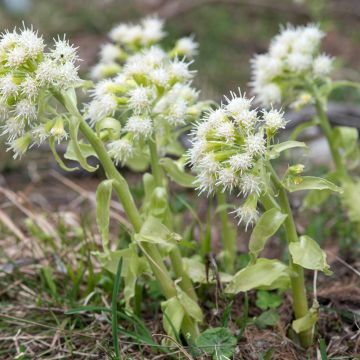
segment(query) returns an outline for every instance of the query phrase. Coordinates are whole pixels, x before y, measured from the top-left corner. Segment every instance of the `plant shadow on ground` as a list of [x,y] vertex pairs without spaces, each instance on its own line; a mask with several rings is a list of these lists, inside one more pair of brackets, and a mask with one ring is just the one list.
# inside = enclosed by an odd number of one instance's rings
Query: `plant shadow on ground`
[[[40,165],[28,173],[31,177],[21,176],[21,169],[6,174],[1,189],[1,233],[2,243],[0,261],[0,359],[7,359],[89,359],[115,358],[112,339],[111,304],[114,275],[102,270],[92,253],[101,249],[101,242],[94,225],[94,193],[99,179],[80,175],[70,178],[55,171],[42,171]],[[285,294],[270,293],[251,292],[233,298],[225,297],[219,284],[201,285],[198,291],[209,327],[226,327],[238,338],[233,359],[312,359],[322,355],[323,359],[354,358],[360,351],[359,309],[360,297],[357,246],[353,239],[346,238],[350,231],[342,226],[342,215],[335,200],[330,207],[339,211],[337,216],[317,216],[315,220],[304,219],[298,213],[298,223],[304,232],[317,232],[323,240],[334,275],[330,278],[319,274],[317,294],[321,309],[314,348],[307,353],[297,346],[290,328],[292,317],[290,296]],[[120,292],[118,299],[118,335],[122,359],[225,359],[212,354],[208,347],[200,348],[191,343],[186,346],[180,345],[181,338],[170,340],[163,332],[160,308],[161,296],[155,282],[145,277],[139,281],[134,306],[135,314],[127,312]],[[128,225],[117,202],[112,202],[112,242],[128,242],[125,229]],[[273,239],[267,249],[269,257],[281,256],[281,239]],[[219,225],[215,221],[213,232],[214,249],[218,250]],[[207,203],[205,199],[198,208],[200,216],[206,217]],[[178,203],[174,203],[180,212],[187,208]],[[309,293],[312,293],[312,278],[308,278]],[[240,255],[238,261],[246,263],[246,256]],[[137,185],[139,178],[135,176],[130,182]],[[184,198],[191,200],[191,194],[184,193]],[[346,240],[337,242],[339,235]]]

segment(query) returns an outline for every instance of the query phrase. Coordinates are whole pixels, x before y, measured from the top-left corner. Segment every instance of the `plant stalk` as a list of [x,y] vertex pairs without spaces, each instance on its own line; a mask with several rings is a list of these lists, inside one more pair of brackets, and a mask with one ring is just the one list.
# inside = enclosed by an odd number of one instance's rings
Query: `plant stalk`
[[[102,142],[93,131],[80,114],[76,106],[71,99],[65,97],[62,102],[69,112],[79,120],[79,129],[92,146],[96,153],[100,162],[102,165],[108,178],[115,180],[114,187],[116,193],[123,206],[124,210],[133,226],[135,232],[139,232],[142,226],[142,222],[140,214],[136,206],[128,185],[126,181],[116,168],[108,154]],[[177,291],[168,271],[163,262],[162,256],[155,245],[145,242],[140,245],[144,254],[148,260],[150,266],[156,278],[159,282],[165,297],[169,299],[177,295]],[[182,331],[185,337],[189,333],[194,340],[199,334],[198,324],[186,314],[182,326]]]
[[[296,320],[297,319],[304,317],[309,311],[307,300],[304,276],[304,271],[302,267],[293,263],[291,256],[289,256],[289,267],[293,275],[291,275],[291,283],[293,302],[293,307]],[[278,193],[279,204],[282,212],[287,215],[287,217],[284,222],[284,226],[288,243],[299,241],[297,232],[292,212],[286,191],[286,190],[279,179],[275,171],[269,163],[269,168],[271,172],[271,179]],[[300,343],[305,348],[312,346],[312,331],[310,329],[299,334]]]
[[349,175],[343,161],[340,153],[334,144],[334,133],[328,118],[326,114],[324,102],[318,94],[315,88],[313,88],[313,93],[315,100],[315,106],[319,121],[323,132],[327,140],[328,144],[332,157],[334,163],[337,171],[341,177],[342,181],[349,179]]
[[[176,246],[169,254],[174,272],[175,272],[176,277],[181,279],[180,286],[184,292],[195,301],[197,302],[198,300],[197,296],[192,283],[187,273],[184,271],[181,253]],[[159,162],[159,160],[156,143],[153,139],[149,139],[149,143],[150,157],[152,174],[153,174],[156,186],[160,186],[165,188],[166,192],[168,193],[167,187],[164,181],[163,172]],[[170,213],[166,216],[167,220],[167,225],[170,230],[173,230],[173,226],[171,221],[172,215],[168,206],[167,212]]]
[[227,209],[226,207],[227,203],[226,195],[221,191],[217,191],[217,196],[218,206],[221,208],[218,210],[219,214],[221,223],[222,235],[222,241],[224,249],[224,259],[225,269],[227,272],[232,274],[234,271],[235,259],[237,250],[236,241],[236,235],[233,233],[229,219]]

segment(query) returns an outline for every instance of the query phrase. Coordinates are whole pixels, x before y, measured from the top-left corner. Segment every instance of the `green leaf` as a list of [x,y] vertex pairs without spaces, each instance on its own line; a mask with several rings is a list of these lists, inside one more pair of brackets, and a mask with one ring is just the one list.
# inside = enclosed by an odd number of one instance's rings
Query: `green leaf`
[[[79,121],[74,117],[73,116],[69,122],[69,130],[70,136],[72,143],[72,150],[73,150],[71,154],[74,158],[73,160],[75,160],[79,162],[82,167],[86,170],[90,172],[95,172],[98,168],[98,166],[94,167],[88,164],[86,154],[82,154],[82,149],[78,140],[78,135]],[[86,150],[89,151],[89,149]]]
[[[82,155],[86,158],[90,157],[91,156],[97,157],[96,152],[95,152],[90,144],[86,144],[79,142],[78,145],[80,148]],[[74,146],[74,141],[70,140],[65,153],[63,157],[69,160],[77,161],[77,157],[75,153]]]
[[225,293],[235,294],[257,288],[270,290],[279,288],[284,289],[288,288],[290,283],[289,272],[289,267],[277,260],[271,259],[259,258],[255,263],[250,265],[236,273],[231,281],[225,289]]
[[123,263],[121,275],[124,280],[124,297],[127,310],[131,310],[131,306],[130,301],[134,297],[135,293],[135,289],[136,281],[137,277],[146,272],[150,272],[149,266],[146,260],[142,257],[138,256],[136,244],[130,244],[128,248],[121,250],[112,251],[109,253],[94,253],[98,258],[102,266],[106,269],[114,274],[116,274],[118,264],[121,258],[123,259]]
[[49,140],[49,145],[55,159],[59,166],[64,170],[69,172],[79,170],[79,169],[80,168],[76,167],[71,168],[65,165],[65,164],[59,155],[56,150],[55,140],[54,137],[50,137]]
[[[332,191],[330,190],[324,190],[320,191],[314,190],[310,190],[306,195],[303,201],[303,207],[305,208],[309,208],[318,207],[326,201],[332,193]],[[338,179],[338,175],[335,171],[330,173],[326,174],[325,179],[330,181],[331,182],[336,183]]]
[[96,217],[99,230],[101,235],[104,252],[109,252],[109,230],[110,208],[111,194],[112,192],[113,180],[105,180],[101,182],[96,191]]
[[121,280],[122,263],[122,259],[120,259],[117,268],[112,294],[111,311],[112,333],[113,342],[114,346],[114,350],[117,358],[121,360],[120,348],[118,334],[118,327],[117,304],[117,296],[120,290]]
[[341,193],[342,189],[331,182],[323,178],[316,177],[310,176],[297,177],[297,182],[295,183],[290,179],[286,179],[283,183],[287,190],[291,192],[306,190],[329,190]]
[[290,140],[291,141],[286,141],[275,145],[273,146],[270,152],[270,159],[274,159],[280,156],[280,153],[287,150],[294,148],[307,148],[307,145],[303,142],[296,141]]
[[[207,281],[206,273],[206,269],[205,265],[201,261],[200,256],[194,256],[190,258],[183,257],[183,264],[185,272],[189,275],[193,282],[198,283],[216,283],[216,278],[213,269],[208,269],[208,275],[209,281]],[[232,275],[226,273],[220,272],[219,275],[222,283],[225,283],[231,281]]]
[[143,151],[135,151],[134,155],[129,159],[126,162],[126,166],[130,168],[130,170],[134,171],[135,172],[144,172],[149,166],[150,162],[149,155],[147,152]]
[[201,309],[197,303],[196,301],[195,301],[191,298],[178,286],[176,286],[177,294],[178,299],[181,304],[183,307],[186,314],[187,314],[196,321],[201,323],[203,320],[203,314]]
[[358,180],[355,182],[350,181],[343,183],[342,188],[343,186],[343,192],[341,198],[343,204],[346,208],[348,212],[349,219],[353,222],[360,223],[360,183]]
[[350,168],[354,168],[358,164],[359,160],[358,132],[358,129],[351,127],[340,126],[342,127],[334,127],[334,146],[342,150],[344,157],[351,161]]
[[219,360],[223,360],[231,358],[235,350],[237,343],[237,339],[228,328],[219,327],[215,328],[209,328],[199,335],[195,341],[195,345],[200,349],[202,353],[212,356],[212,359]]
[[195,177],[185,172],[184,168],[178,165],[180,164],[169,158],[161,158],[160,163],[163,168],[167,174],[173,181],[182,186],[188,188],[192,188],[196,187],[194,185]]
[[310,237],[306,235],[301,236],[298,242],[293,242],[289,244],[289,251],[292,257],[294,263],[299,265],[306,269],[317,270],[323,271],[326,275],[331,275],[330,267],[326,261],[326,256],[325,252],[321,249],[317,242]]
[[185,311],[178,298],[175,296],[161,303],[161,308],[164,315],[163,318],[163,325],[164,329],[169,336],[176,338],[180,332],[181,326],[185,315]]
[[317,321],[319,316],[318,315],[318,311],[313,306],[304,317],[297,319],[292,322],[292,326],[294,330],[296,333],[300,333],[308,330],[313,328]]
[[262,251],[267,240],[273,235],[274,235],[279,228],[283,223],[287,216],[288,215],[281,213],[277,208],[272,208],[264,213],[260,218],[256,224],[253,230],[250,238],[249,247],[251,253],[256,257]]
[[282,301],[282,297],[277,293],[259,290],[258,292],[257,290],[257,295],[256,306],[263,310],[267,310],[269,308],[276,308],[281,305]]
[[134,240],[141,242],[147,242],[159,245],[164,248],[167,252],[171,251],[176,245],[176,242],[181,240],[180,235],[170,231],[160,220],[150,215],[143,224],[139,233],[134,235]]
[[264,312],[258,317],[257,316],[254,320],[254,324],[261,329],[264,329],[269,326],[275,326],[279,320],[280,318],[279,314],[275,309],[271,309]]

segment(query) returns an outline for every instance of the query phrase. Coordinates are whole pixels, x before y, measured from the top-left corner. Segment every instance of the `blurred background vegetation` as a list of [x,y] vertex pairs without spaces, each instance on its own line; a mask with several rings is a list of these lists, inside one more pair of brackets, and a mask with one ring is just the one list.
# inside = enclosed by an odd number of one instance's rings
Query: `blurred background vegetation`
[[336,57],[342,57],[338,61],[339,69],[336,77],[360,80],[359,66],[360,62],[360,0],[177,0],[16,0],[1,0],[0,20],[2,29],[20,26],[23,20],[27,26],[31,24],[49,39],[59,34],[67,33],[71,41],[79,47],[80,56],[84,60],[81,64],[81,70],[86,77],[90,66],[96,63],[96,55],[100,45],[105,41],[107,32],[116,24],[123,21],[136,21],[145,15],[155,13],[167,20],[166,29],[169,35],[165,41],[171,43],[176,37],[193,34],[200,45],[200,52],[195,66],[198,70],[197,84],[202,90],[203,96],[219,100],[221,95],[240,86],[244,90],[250,79],[250,66],[249,61],[253,54],[266,51],[270,39],[278,32],[279,24],[293,23],[297,25],[312,22],[320,22],[323,29],[328,32],[324,50]]

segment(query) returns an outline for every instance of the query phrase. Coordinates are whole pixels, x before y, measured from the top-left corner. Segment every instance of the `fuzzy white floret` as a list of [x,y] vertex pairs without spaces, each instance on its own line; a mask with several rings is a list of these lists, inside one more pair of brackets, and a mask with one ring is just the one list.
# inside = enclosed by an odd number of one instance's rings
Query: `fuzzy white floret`
[[225,140],[225,142],[230,143],[234,141],[235,135],[235,131],[233,123],[229,121],[225,121],[219,124],[218,124],[215,130],[215,132],[216,136]]
[[20,85],[21,93],[24,96],[30,98],[35,98],[38,94],[39,90],[39,86],[38,82],[32,77],[33,76],[27,75]]
[[241,189],[241,193],[245,195],[246,196],[253,193],[254,194],[259,195],[261,192],[261,179],[258,177],[250,173],[246,173],[242,176],[240,181],[241,181],[240,185]]
[[187,37],[183,37],[177,40],[176,44],[175,45],[175,52],[179,54],[190,58],[194,56],[198,53],[199,43],[195,42],[193,36],[189,36]]
[[23,99],[16,103],[13,112],[15,117],[21,120],[24,120],[28,122],[35,120],[37,116],[37,108],[36,104],[31,101],[27,99]]
[[257,207],[249,206],[245,204],[244,205],[240,207],[234,211],[235,217],[239,219],[238,221],[238,225],[242,224],[241,223],[245,224],[245,231],[247,231],[248,227],[251,226],[256,223],[259,218],[258,212],[256,208]]
[[69,41],[65,39],[65,37],[62,39],[58,38],[55,42],[55,46],[53,50],[51,52],[51,57],[57,61],[62,62],[60,63],[70,62],[74,62],[79,59],[78,58],[77,52],[77,48],[72,45],[70,45]]
[[7,61],[6,66],[11,67],[18,67],[22,65],[26,62],[27,58],[26,50],[22,47],[16,46],[8,52],[7,57]]
[[227,190],[232,191],[234,187],[238,186],[238,177],[231,168],[226,167],[221,169],[218,173],[218,180],[215,185],[222,186],[224,191]]
[[8,74],[0,78],[0,93],[1,97],[6,99],[10,96],[16,96],[18,92],[18,86],[14,81],[12,74]]
[[1,136],[7,135],[8,141],[12,141],[18,137],[24,134],[25,130],[26,122],[21,120],[18,118],[10,117],[1,128],[2,132],[1,131]]
[[44,42],[42,38],[38,36],[37,32],[34,32],[32,28],[28,29],[24,28],[19,35],[18,41],[18,45],[24,48],[25,51],[28,57],[33,58],[33,59],[43,52],[45,46]]
[[281,99],[281,90],[277,84],[273,83],[269,83],[269,84],[261,86],[255,86],[253,89],[254,93],[257,95],[257,99],[265,106],[269,106],[272,104],[280,103]]
[[187,110],[187,106],[186,102],[181,99],[179,99],[169,106],[166,116],[166,119],[170,125],[175,126],[181,125],[185,123]]
[[322,54],[315,58],[313,64],[313,71],[314,75],[320,77],[329,75],[332,69],[333,63],[333,59],[327,55],[326,54]]
[[114,160],[117,165],[120,161],[120,163],[124,163],[133,156],[134,152],[134,150],[133,146],[128,139],[119,139],[108,144],[108,153]]
[[143,31],[141,41],[142,45],[148,45],[159,41],[165,36],[165,32],[163,31],[164,21],[156,17],[152,16],[146,18],[142,20],[141,25],[142,23]]
[[103,98],[93,100],[89,105],[87,111],[87,118],[89,118],[92,124],[93,124],[98,121],[105,117],[109,116],[113,116],[117,108],[117,103],[116,98],[112,95],[108,94],[101,97]]
[[149,117],[135,116],[131,116],[128,120],[124,129],[125,131],[130,132],[132,133],[135,139],[143,138],[148,139],[151,135],[153,130],[153,126],[152,121]]
[[247,153],[240,153],[242,154],[237,154],[230,157],[228,162],[232,170],[236,172],[239,171],[241,172],[250,169],[253,165],[253,160],[251,155]]
[[169,80],[169,75],[168,71],[164,68],[155,68],[157,69],[153,69],[149,74],[149,79],[156,85],[162,87],[167,87]]
[[246,152],[250,154],[251,155],[261,155],[265,153],[266,148],[265,144],[265,140],[262,134],[258,133],[253,135],[248,135],[245,140],[245,142]]
[[115,61],[121,56],[121,51],[118,46],[115,45],[110,43],[109,43],[102,45],[102,46],[100,50],[100,61],[105,64],[114,62]]
[[154,99],[154,93],[153,89],[147,87],[139,86],[129,91],[129,95],[128,104],[129,108],[137,113],[140,113],[148,109]]
[[184,81],[189,80],[193,77],[194,73],[194,71],[190,71],[188,67],[189,67],[190,63],[187,63],[183,61],[179,61],[177,59],[170,63],[169,68],[169,73],[170,77],[175,79],[178,81]]
[[267,128],[273,131],[276,131],[280,129],[284,129],[286,125],[286,121],[284,118],[284,114],[281,112],[275,109],[271,109],[270,111],[264,111],[263,114],[263,119],[265,123],[266,128]]
[[312,57],[306,54],[298,53],[291,53],[287,58],[287,64],[290,71],[297,72],[301,72],[307,70],[311,67],[312,59]]
[[228,116],[232,116],[234,118],[238,118],[241,114],[242,112],[250,109],[252,99],[248,99],[242,96],[238,96],[234,93],[231,93],[231,99],[225,97],[226,101],[227,99],[227,104],[225,105],[225,109]]

